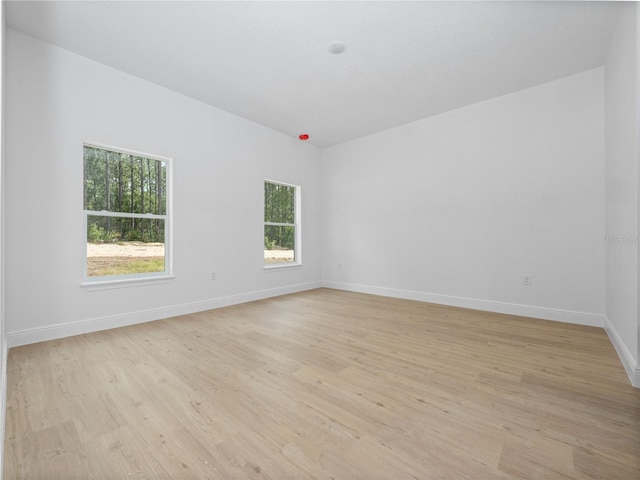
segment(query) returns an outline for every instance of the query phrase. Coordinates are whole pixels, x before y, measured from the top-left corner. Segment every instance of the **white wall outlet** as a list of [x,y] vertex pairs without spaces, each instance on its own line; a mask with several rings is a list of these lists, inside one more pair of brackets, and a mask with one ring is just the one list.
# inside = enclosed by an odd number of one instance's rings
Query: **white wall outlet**
[[211,271],[211,280],[217,280],[217,272],[213,271],[212,273]]
[[522,284],[526,286],[531,286],[532,282],[532,275],[528,274],[523,274],[523,280]]
[[342,265],[340,262],[337,266],[338,270],[342,270]]
[[615,286],[611,285],[609,291],[609,299],[612,304],[615,300],[615,292],[614,287]]

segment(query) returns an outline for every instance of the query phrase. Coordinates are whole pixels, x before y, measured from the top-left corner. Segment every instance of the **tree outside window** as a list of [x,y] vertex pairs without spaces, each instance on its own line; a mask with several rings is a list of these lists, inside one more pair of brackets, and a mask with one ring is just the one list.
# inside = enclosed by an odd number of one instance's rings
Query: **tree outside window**
[[264,181],[264,261],[265,265],[300,263],[299,234],[298,208],[299,204],[299,187],[270,181]]
[[86,229],[86,261],[85,278],[89,280],[156,276],[169,273],[168,248],[168,199],[167,195],[168,159],[164,159],[91,145],[84,145],[84,209]]

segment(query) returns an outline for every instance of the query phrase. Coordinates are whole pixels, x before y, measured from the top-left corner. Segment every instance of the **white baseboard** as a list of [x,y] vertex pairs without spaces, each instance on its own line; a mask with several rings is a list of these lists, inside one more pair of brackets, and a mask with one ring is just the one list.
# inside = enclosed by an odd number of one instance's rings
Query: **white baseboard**
[[329,281],[323,281],[323,287],[355,292],[406,299],[451,306],[529,317],[582,325],[600,327],[604,327],[604,316],[596,314],[516,304],[463,297],[404,290],[358,284]]
[[640,388],[640,364],[634,357],[627,347],[609,319],[605,316],[605,325],[604,327],[623,365],[631,383],[635,387]]
[[7,333],[7,343],[9,348],[24,345],[82,334],[126,326],[178,316],[273,297],[322,287],[320,281],[312,282],[243,293],[229,296],[182,304],[96,318],[13,332]]

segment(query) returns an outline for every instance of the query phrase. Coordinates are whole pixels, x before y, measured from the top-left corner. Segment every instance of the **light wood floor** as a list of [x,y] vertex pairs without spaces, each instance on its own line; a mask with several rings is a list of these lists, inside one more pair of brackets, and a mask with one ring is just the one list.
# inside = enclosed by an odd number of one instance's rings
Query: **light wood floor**
[[599,329],[322,289],[167,320],[11,349],[8,364],[8,402],[5,447],[5,478],[124,479],[413,479],[569,479],[638,480],[640,476],[640,390],[632,388],[604,331]]

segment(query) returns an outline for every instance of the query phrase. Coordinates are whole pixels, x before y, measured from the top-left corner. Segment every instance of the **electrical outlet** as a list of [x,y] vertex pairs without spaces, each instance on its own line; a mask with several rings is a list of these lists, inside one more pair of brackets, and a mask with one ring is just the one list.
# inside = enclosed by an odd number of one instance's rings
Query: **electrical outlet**
[[615,300],[615,293],[614,286],[610,286],[609,295],[609,299],[612,304]]
[[338,270],[342,270],[342,265],[340,262],[337,266]]
[[528,274],[523,274],[523,285],[527,286],[531,286],[532,280],[532,275]]
[[211,280],[217,280],[217,271],[216,273],[215,271],[211,273]]

